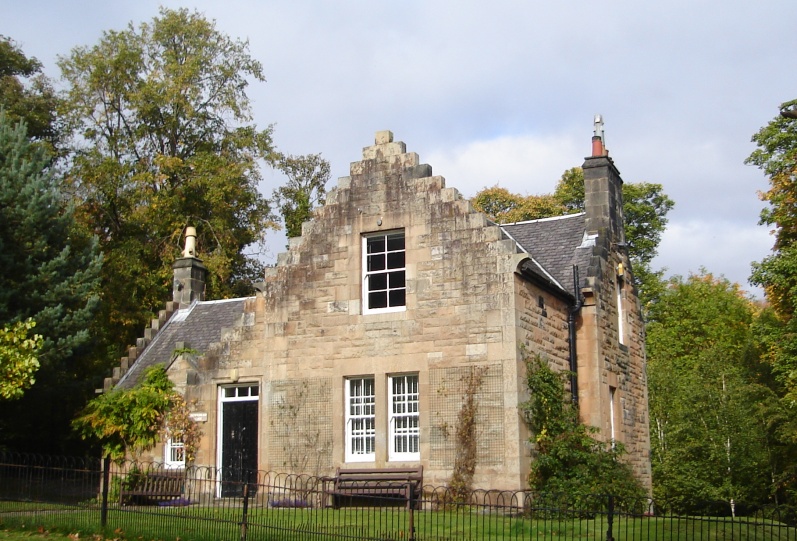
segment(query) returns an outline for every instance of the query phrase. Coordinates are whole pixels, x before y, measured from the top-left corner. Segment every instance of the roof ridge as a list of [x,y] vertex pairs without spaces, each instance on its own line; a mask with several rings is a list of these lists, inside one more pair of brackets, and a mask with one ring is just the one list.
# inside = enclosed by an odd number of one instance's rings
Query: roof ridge
[[503,223],[498,225],[502,226],[523,225],[531,223],[535,223],[565,219],[573,218],[576,217],[583,216],[587,213],[583,212],[561,215],[550,217],[536,219],[517,222]]
[[226,299],[222,299],[206,301],[197,301],[197,303],[203,305],[218,304],[230,302],[240,301],[244,301],[249,300],[255,298],[255,296],[249,296],[247,297],[239,297]]

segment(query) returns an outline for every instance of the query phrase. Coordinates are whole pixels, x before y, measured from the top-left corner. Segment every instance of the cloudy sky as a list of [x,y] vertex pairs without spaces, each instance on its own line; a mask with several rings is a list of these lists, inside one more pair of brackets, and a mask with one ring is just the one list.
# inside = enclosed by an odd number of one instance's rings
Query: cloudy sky
[[[746,285],[751,262],[764,258],[773,244],[768,229],[757,225],[761,205],[756,192],[768,186],[762,172],[742,162],[753,149],[750,136],[777,114],[779,103],[797,97],[797,1],[673,0],[666,2],[572,0],[548,2],[512,0],[406,0],[402,2],[356,1],[242,0],[179,2],[86,0],[25,2],[0,0],[0,33],[16,40],[25,53],[41,59],[49,76],[59,76],[55,60],[75,46],[96,44],[103,31],[153,19],[160,5],[198,9],[231,37],[249,40],[251,54],[263,64],[268,82],[249,87],[258,125],[274,124],[278,148],[292,154],[320,153],[332,163],[333,181],[348,174],[349,162],[360,160],[362,147],[372,144],[375,131],[387,129],[467,197],[494,183],[520,193],[551,193],[563,170],[580,165],[590,150],[593,114],[604,115],[607,145],[626,182],[660,182],[676,204],[655,265],[684,276],[701,267]],[[267,194],[280,180],[276,174],[268,174]],[[285,242],[276,236],[271,243],[276,252]]]

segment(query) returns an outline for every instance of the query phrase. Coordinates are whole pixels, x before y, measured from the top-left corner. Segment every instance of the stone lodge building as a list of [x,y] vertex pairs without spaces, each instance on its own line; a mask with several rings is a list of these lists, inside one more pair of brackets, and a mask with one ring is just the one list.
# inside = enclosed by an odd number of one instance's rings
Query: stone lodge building
[[[604,148],[599,124],[585,164],[586,212],[501,226],[490,221],[413,154],[387,130],[376,134],[375,145],[364,148],[362,160],[351,164],[350,176],[341,178],[326,200],[266,275],[253,298],[204,300],[205,268],[195,254],[190,227],[184,256],[176,261],[173,299],[106,382],[106,388],[134,386],[148,366],[163,362],[180,392],[195,403],[193,416],[204,430],[195,465],[220,467],[223,479],[234,480],[253,469],[328,475],[340,467],[424,466],[424,483],[445,485],[454,467],[457,416],[468,388],[476,394],[478,424],[475,487],[487,489],[526,488],[531,456],[528,427],[517,405],[527,399],[523,354],[540,355],[558,369],[575,371],[571,383],[584,422],[600,428],[601,437],[622,442],[638,477],[650,488],[649,438],[643,326],[624,241],[621,178]],[[172,467],[182,467],[180,442],[165,442],[151,457]]]

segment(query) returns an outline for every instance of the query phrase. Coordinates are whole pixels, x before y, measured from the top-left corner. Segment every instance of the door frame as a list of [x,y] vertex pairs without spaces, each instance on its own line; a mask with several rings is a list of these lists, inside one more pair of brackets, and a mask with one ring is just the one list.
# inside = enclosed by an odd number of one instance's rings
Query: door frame
[[[220,498],[222,490],[223,460],[222,454],[223,446],[223,407],[224,403],[233,402],[260,402],[260,391],[262,387],[259,382],[242,382],[240,383],[218,385],[216,440],[216,460],[218,476],[216,487],[216,497]],[[257,410],[257,418],[258,422],[257,431],[256,452],[258,466],[260,455],[260,427],[260,408],[258,403]],[[226,389],[237,389],[248,388],[249,390],[246,396],[238,396],[238,391],[236,391],[236,396],[226,396]],[[254,395],[251,389],[256,389]]]

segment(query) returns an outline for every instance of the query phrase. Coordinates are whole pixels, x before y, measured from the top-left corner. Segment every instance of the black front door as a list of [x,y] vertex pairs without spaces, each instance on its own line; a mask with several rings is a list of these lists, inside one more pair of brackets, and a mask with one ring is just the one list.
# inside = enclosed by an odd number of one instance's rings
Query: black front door
[[239,497],[243,495],[243,488],[245,483],[250,483],[250,496],[256,487],[257,479],[258,455],[257,451],[258,429],[258,400],[247,400],[243,401],[222,401],[221,456],[222,478],[221,497]]

